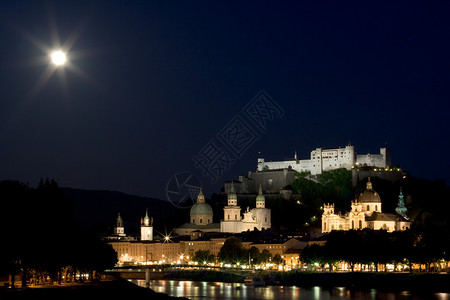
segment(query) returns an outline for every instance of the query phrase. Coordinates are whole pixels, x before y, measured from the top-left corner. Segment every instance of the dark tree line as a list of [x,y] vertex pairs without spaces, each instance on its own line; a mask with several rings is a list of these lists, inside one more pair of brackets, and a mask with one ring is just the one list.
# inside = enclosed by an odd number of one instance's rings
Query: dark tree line
[[79,273],[90,274],[114,266],[117,260],[116,254],[112,248],[100,240],[93,234],[77,227],[74,218],[74,204],[65,199],[55,180],[41,180],[37,188],[31,188],[26,184],[16,181],[0,181],[0,226],[4,231],[2,238],[2,247],[0,247],[0,275],[21,275],[23,286],[31,279],[36,282],[41,282],[46,278],[58,282],[75,278],[75,274]]
[[304,263],[323,267],[327,264],[331,269],[340,261],[347,262],[350,267],[353,271],[356,264],[360,264],[372,266],[373,271],[378,271],[379,265],[394,264],[400,264],[407,265],[412,272],[412,264],[425,265],[425,270],[430,272],[432,266],[442,260],[448,261],[450,245],[449,240],[447,236],[442,236],[438,231],[426,234],[418,234],[410,230],[390,233],[380,230],[372,230],[366,229],[361,231],[349,230],[351,231],[332,231],[327,237],[327,241],[324,246],[314,245],[309,246],[304,249],[301,256]]

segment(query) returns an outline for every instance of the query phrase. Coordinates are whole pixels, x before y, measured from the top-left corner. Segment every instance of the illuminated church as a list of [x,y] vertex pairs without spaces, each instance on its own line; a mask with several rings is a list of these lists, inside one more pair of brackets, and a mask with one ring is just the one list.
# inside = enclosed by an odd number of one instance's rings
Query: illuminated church
[[230,192],[227,197],[228,205],[224,207],[224,218],[218,223],[213,223],[213,211],[210,205],[206,201],[201,189],[196,202],[191,208],[190,213],[190,222],[182,225],[174,229],[174,233],[181,235],[191,235],[194,231],[211,232],[240,233],[244,231],[249,231],[267,229],[271,229],[271,210],[265,207],[265,199],[260,185],[258,196],[256,198],[256,207],[251,209],[248,206],[246,210],[241,216],[241,208],[236,201],[238,200],[233,185]]
[[260,186],[258,194],[256,198],[256,208],[249,209],[249,206],[241,218],[241,208],[237,204],[237,195],[232,184],[230,192],[228,195],[228,205],[224,207],[224,217],[220,223],[220,232],[238,233],[249,230],[252,231],[255,229],[259,230],[271,228],[271,210],[265,207],[265,198],[262,192],[262,187]]
[[387,230],[388,232],[397,231],[402,231],[410,228],[411,223],[407,218],[406,214],[407,210],[404,204],[402,191],[400,190],[398,205],[396,210],[397,214],[382,213],[382,205],[380,196],[373,188],[372,184],[369,176],[365,191],[359,195],[358,199],[357,199],[351,203],[351,211],[344,214],[346,215],[336,214],[334,210],[334,204],[325,204],[322,217],[322,233],[327,233],[333,230],[343,230],[362,229],[367,228],[375,230]]
[[190,223],[185,223],[178,227],[174,229],[174,233],[181,235],[189,235],[195,231],[210,232],[220,232],[220,224],[216,223],[213,223],[213,211],[210,205],[205,202],[205,197],[201,188],[197,198],[196,203],[191,207],[190,212]]

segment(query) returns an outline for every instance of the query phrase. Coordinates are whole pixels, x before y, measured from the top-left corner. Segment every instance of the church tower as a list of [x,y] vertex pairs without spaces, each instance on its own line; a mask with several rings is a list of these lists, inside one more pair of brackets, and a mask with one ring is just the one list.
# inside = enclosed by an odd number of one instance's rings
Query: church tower
[[265,198],[262,192],[262,188],[260,184],[259,191],[259,192],[256,198],[256,208],[252,209],[251,211],[256,220],[257,224],[258,224],[257,228],[260,230],[265,229],[270,229],[271,227],[271,210],[267,208],[265,208]]
[[260,184],[258,196],[256,198],[256,208],[265,208],[265,198],[262,192],[262,188],[261,184]]
[[397,214],[401,215],[403,218],[408,219],[407,213],[407,209],[405,206],[404,201],[404,197],[402,193],[402,189],[400,186],[400,192],[398,200],[398,204],[395,210]]
[[141,218],[141,240],[144,241],[152,241],[153,239],[153,218],[150,218],[148,215],[148,209],[146,209],[146,214],[144,218]]
[[124,227],[122,218],[121,217],[119,212],[117,217],[116,222],[114,229],[114,235],[123,237],[126,236],[124,231]]
[[237,205],[237,196],[234,189],[233,183],[232,183],[230,192],[228,195],[228,205],[224,207],[224,218],[221,222],[221,232],[225,232],[238,233],[242,232],[241,211],[240,206]]

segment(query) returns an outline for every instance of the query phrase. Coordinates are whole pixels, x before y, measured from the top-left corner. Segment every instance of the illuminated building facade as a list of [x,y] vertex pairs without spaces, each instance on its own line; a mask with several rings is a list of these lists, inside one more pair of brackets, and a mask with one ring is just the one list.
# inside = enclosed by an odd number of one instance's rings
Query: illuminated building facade
[[[403,204],[400,210],[403,214],[396,214],[382,213],[382,205],[380,196],[373,188],[372,184],[369,176],[365,191],[359,195],[358,199],[357,199],[351,203],[351,211],[344,215],[336,214],[334,204],[325,204],[323,208],[322,223],[322,232],[327,233],[333,230],[345,230],[343,231],[368,228],[375,230],[386,230],[389,232],[409,229],[411,222],[406,219],[406,208]],[[402,193],[400,192],[401,199],[403,199]]]

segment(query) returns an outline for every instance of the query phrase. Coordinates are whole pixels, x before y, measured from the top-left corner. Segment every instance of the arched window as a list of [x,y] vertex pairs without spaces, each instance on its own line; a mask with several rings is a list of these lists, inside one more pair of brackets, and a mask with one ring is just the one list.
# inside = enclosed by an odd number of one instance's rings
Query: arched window
[[359,220],[359,228],[362,229],[362,222],[363,221]]
[[267,222],[267,215],[265,218],[265,222]]
[[354,220],[352,220],[352,229],[354,229]]
[[326,227],[327,223],[325,221],[324,224],[324,229],[327,230],[327,225]]
[[202,218],[200,218],[200,223],[202,223]]
[[367,211],[371,210],[370,209],[370,206],[368,204],[367,206]]
[[237,220],[237,215],[235,215],[235,220]]
[[378,207],[379,206],[375,205],[375,211],[378,211]]
[[228,215],[228,219],[230,219],[230,215]]

